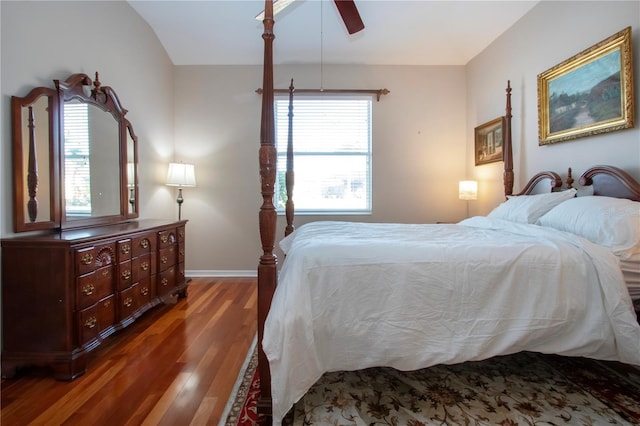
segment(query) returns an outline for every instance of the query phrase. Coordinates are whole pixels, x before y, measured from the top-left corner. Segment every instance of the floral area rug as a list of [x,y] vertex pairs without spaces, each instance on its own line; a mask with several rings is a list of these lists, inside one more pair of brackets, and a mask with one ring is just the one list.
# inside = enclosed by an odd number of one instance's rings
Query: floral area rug
[[256,338],[254,340],[233,390],[218,426],[250,426],[262,424],[260,416],[258,412],[257,405],[260,393],[260,381],[257,367],[258,365],[258,356],[256,346]]
[[[403,372],[390,368],[373,368],[352,372],[326,373],[293,408],[285,420],[285,425],[405,425],[409,426],[440,425],[640,425],[640,368],[617,363],[523,352],[518,354],[448,366],[440,366],[409,372]],[[251,377],[249,391],[237,398],[237,414],[230,412],[226,426],[260,424],[256,406],[260,380],[254,371],[247,370],[245,377]]]

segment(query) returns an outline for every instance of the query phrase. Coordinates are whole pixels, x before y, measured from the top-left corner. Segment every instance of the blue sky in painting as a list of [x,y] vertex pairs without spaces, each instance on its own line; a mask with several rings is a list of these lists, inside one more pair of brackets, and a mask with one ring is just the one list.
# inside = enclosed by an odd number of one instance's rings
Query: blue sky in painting
[[621,64],[620,61],[620,50],[616,49],[610,53],[578,68],[549,82],[549,95],[559,95],[563,92],[570,95],[575,93],[588,91],[597,83],[615,73],[620,71]]

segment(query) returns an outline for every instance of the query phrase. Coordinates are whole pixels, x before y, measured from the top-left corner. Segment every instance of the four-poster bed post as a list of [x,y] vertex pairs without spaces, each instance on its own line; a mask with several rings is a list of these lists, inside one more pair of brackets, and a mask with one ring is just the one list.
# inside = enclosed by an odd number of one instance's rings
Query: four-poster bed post
[[291,83],[289,89],[288,122],[288,137],[286,163],[286,168],[285,181],[287,198],[285,212],[287,224],[285,230],[285,237],[295,230],[293,223],[294,215],[293,190],[294,184],[293,131],[293,96],[295,91],[293,83],[293,79],[291,79]]
[[271,301],[277,282],[277,258],[273,251],[274,247],[277,215],[273,201],[277,162],[277,154],[275,145],[273,75],[273,41],[275,37],[273,31],[274,22],[273,17],[273,0],[265,0],[265,6],[264,31],[262,37],[264,41],[264,51],[262,109],[260,134],[259,167],[261,182],[261,192],[263,201],[259,213],[259,225],[262,248],[263,252],[257,269],[258,283],[258,363],[260,378],[260,398],[258,402],[258,410],[269,419],[271,415],[271,396],[269,364],[261,345],[266,317],[269,311]]
[[512,138],[511,121],[512,117],[511,96],[511,90],[510,81],[508,79],[506,91],[506,103],[504,123],[506,138],[503,150],[503,156],[504,168],[503,177],[505,196],[512,195],[513,191],[514,178],[513,167]]

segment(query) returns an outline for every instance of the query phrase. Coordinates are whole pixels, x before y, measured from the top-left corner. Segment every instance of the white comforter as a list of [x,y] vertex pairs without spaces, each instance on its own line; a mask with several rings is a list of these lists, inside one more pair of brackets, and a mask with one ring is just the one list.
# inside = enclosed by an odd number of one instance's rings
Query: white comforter
[[278,425],[288,410],[325,372],[385,366],[408,370],[481,359],[525,350],[619,361],[640,365],[640,332],[617,260],[611,252],[578,237],[534,225],[525,225],[483,217],[475,217],[454,225],[371,224],[346,222],[316,222],[304,225],[279,243],[286,255],[264,330],[263,347],[270,364],[274,424]]

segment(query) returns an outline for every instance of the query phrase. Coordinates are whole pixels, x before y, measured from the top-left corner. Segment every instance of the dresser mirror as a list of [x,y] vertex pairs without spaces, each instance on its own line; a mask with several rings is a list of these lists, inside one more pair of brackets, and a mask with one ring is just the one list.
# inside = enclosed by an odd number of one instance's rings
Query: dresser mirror
[[43,229],[66,229],[122,222],[138,216],[137,157],[137,138],[116,93],[109,86],[102,86],[97,72],[93,82],[86,74],[73,74],[64,81],[54,80],[55,89],[42,87],[33,89],[25,98],[12,97],[12,116],[14,160],[14,231],[19,232]]

